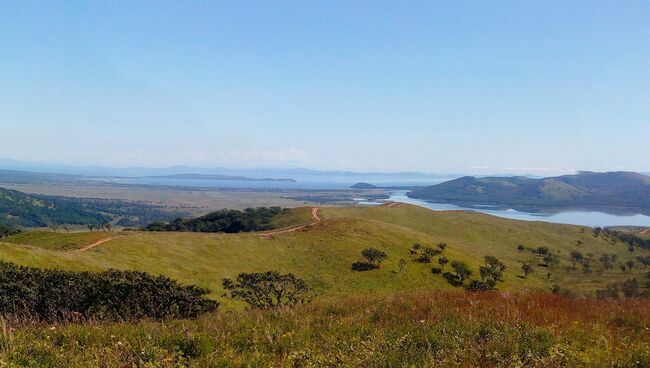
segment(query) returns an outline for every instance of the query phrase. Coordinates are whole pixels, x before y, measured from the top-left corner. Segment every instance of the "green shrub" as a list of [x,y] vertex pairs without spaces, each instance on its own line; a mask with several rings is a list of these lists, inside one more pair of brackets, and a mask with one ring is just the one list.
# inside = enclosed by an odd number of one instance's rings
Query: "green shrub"
[[218,303],[204,298],[209,291],[192,285],[184,286],[165,276],[153,276],[143,272],[111,270],[99,273],[52,270],[24,267],[0,261],[0,314],[11,315],[49,321],[88,319],[129,320],[145,318],[163,319],[168,318],[192,318],[217,308]]
[[240,273],[237,277],[235,281],[227,278],[223,280],[223,288],[230,292],[230,296],[234,299],[239,299],[244,301],[255,308],[266,309],[284,306],[292,306],[309,303],[312,297],[311,290],[305,281],[296,277],[291,273],[284,275],[274,271],[270,271],[263,273]]

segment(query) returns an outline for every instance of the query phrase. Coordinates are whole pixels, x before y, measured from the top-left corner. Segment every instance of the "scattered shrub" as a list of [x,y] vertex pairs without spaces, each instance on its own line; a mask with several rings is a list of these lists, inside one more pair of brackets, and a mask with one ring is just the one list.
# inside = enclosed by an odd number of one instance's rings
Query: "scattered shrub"
[[234,299],[239,299],[244,301],[254,308],[265,309],[309,303],[312,299],[311,290],[305,281],[296,277],[292,273],[282,274],[272,271],[261,273],[240,273],[237,277],[235,281],[227,278],[223,280],[223,288],[230,292],[230,296]]
[[438,267],[433,267],[431,271],[432,273],[438,275],[436,274],[440,274],[442,273],[442,269]]
[[354,271],[368,271],[373,270],[379,268],[375,265],[367,262],[356,262],[352,263],[351,268]]
[[373,248],[366,248],[368,249],[364,249],[361,253],[364,258],[371,264],[376,265],[376,268],[380,268],[380,266],[381,262],[385,260],[387,258],[387,254],[384,252],[380,250]]

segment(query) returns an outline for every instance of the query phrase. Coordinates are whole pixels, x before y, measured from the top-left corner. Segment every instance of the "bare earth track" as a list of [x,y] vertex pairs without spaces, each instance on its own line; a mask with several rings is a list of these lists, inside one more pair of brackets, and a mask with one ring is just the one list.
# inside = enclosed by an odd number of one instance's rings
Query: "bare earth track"
[[97,241],[74,251],[75,252],[83,252],[93,248],[97,246],[112,240],[120,236],[121,235],[114,235],[116,236],[111,236]]
[[260,237],[267,238],[271,238],[276,235],[290,233],[304,229],[316,223],[322,221],[318,213],[319,209],[318,207],[314,207],[311,212],[312,214],[312,222],[308,224],[301,225],[285,229],[268,232],[263,233],[259,234]]

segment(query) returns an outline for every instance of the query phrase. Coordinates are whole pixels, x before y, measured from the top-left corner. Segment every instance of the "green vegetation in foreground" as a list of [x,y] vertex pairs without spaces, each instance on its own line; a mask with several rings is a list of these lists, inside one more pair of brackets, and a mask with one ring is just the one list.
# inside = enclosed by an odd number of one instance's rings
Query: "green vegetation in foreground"
[[153,276],[143,272],[133,271],[77,272],[24,267],[0,261],[0,314],[15,319],[23,319],[37,321],[84,321],[90,319],[105,320],[135,320],[145,318],[163,319],[170,318],[191,318],[216,309],[219,303],[203,298],[209,291],[190,285],[181,285],[165,276]]
[[[455,288],[439,274],[432,274],[432,267],[442,267],[437,260],[444,256],[449,262],[443,272],[452,272],[451,261],[464,262],[473,272],[473,279],[477,278],[485,256],[496,256],[506,267],[497,288],[503,290],[571,291],[578,294],[595,295],[596,290],[633,278],[643,281],[648,270],[639,264],[636,257],[650,255],[649,251],[637,248],[632,252],[620,241],[613,245],[602,233],[595,237],[591,228],[536,222],[513,221],[482,214],[456,211],[436,212],[414,206],[400,204],[391,206],[367,207],[321,207],[318,214],[323,220],[298,231],[266,236],[255,233],[226,234],[220,233],[125,232],[120,236],[85,252],[75,252],[37,248],[8,243],[0,243],[0,259],[27,266],[79,270],[131,269],[166,275],[184,284],[191,284],[212,290],[211,297],[219,301],[225,309],[242,309],[243,305],[221,297],[224,291],[221,280],[246,272],[265,272],[270,270],[293,274],[306,281],[320,298],[324,297],[420,290],[449,290]],[[365,272],[351,270],[352,263],[364,260],[360,253],[367,248],[374,248],[386,253],[388,258],[381,263],[381,268]],[[429,248],[445,242],[444,252],[427,263],[416,262],[409,252],[415,242]],[[557,258],[557,262],[548,267],[539,266],[544,260],[534,252],[517,250],[518,243],[532,250],[545,246]],[[300,208],[283,215],[306,224],[312,221],[310,208]],[[603,254],[617,254],[614,267],[605,269],[599,260]],[[583,263],[572,262],[572,252],[580,252],[584,259],[590,259],[588,270]],[[532,263],[534,271],[525,277],[521,267],[523,263]],[[634,262],[634,268],[619,269],[628,262]],[[68,234],[52,233],[53,237],[64,237]]]
[[288,309],[207,314],[195,320],[179,320],[160,322],[68,324],[41,326],[21,326],[5,320],[0,361],[11,366],[92,368],[97,367],[293,367],[572,367],[650,367],[650,300],[610,300],[578,299],[556,295],[447,292],[428,292],[320,300],[309,305]]

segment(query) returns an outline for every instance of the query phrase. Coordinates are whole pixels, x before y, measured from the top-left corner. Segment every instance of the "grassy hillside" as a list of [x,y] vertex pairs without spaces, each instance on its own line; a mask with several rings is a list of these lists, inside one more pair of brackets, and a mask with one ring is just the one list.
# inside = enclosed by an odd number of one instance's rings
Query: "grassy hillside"
[[409,196],[422,199],[461,204],[488,204],[521,207],[564,207],[611,208],[643,210],[644,214],[650,211],[650,177],[632,172],[608,172],[604,173],[582,172],[575,175],[568,175],[538,179],[523,177],[495,177],[477,178],[468,176],[412,191]]
[[[182,282],[210,288],[213,297],[222,301],[225,308],[239,308],[228,300],[220,297],[223,292],[221,282],[224,277],[231,278],[242,272],[275,270],[294,273],[315,287],[320,297],[373,293],[391,293],[397,291],[430,290],[448,290],[453,288],[441,276],[430,273],[433,265],[413,262],[408,250],[415,242],[431,246],[443,241],[449,245],[443,254],[451,260],[461,260],[468,263],[476,275],[485,255],[492,255],[501,259],[507,266],[503,282],[498,289],[509,290],[535,289],[549,291],[554,284],[586,295],[613,282],[635,277],[642,279],[647,271],[638,266],[628,272],[621,271],[618,266],[638,256],[650,255],[648,251],[638,249],[631,254],[621,242],[613,245],[601,236],[593,237],[591,229],[577,226],[508,220],[477,213],[457,212],[435,212],[419,207],[400,204],[376,207],[321,208],[319,214],[322,220],[297,231],[262,236],[258,233],[236,234],[170,233],[129,232],[84,252],[72,252],[67,249],[87,244],[105,234],[76,235],[45,233],[38,234],[30,233],[11,238],[0,246],[0,258],[23,265],[74,270],[135,269],[169,276]],[[523,279],[521,268],[522,262],[539,263],[539,258],[528,252],[518,252],[517,243],[532,248],[545,246],[558,256],[560,264],[548,268],[535,265],[535,273]],[[350,269],[351,263],[361,260],[360,252],[369,246],[385,250],[389,257],[378,270],[355,272]],[[312,222],[310,207],[291,210],[284,221],[277,219],[278,224],[289,225]],[[591,256],[591,272],[587,274],[579,264],[575,269],[569,259],[571,251],[580,251],[587,257]],[[617,266],[604,271],[597,259],[604,253],[618,255]],[[398,261],[403,258],[408,261],[403,273],[399,272]]]
[[208,314],[194,321],[187,320],[109,324],[34,326],[24,328],[14,325],[4,329],[0,361],[11,366],[52,367],[330,367],[634,367],[650,366],[650,302],[646,300],[609,301],[573,299],[555,295],[504,295],[496,293],[434,293],[428,292],[338,299],[317,300],[313,305],[284,310]]

